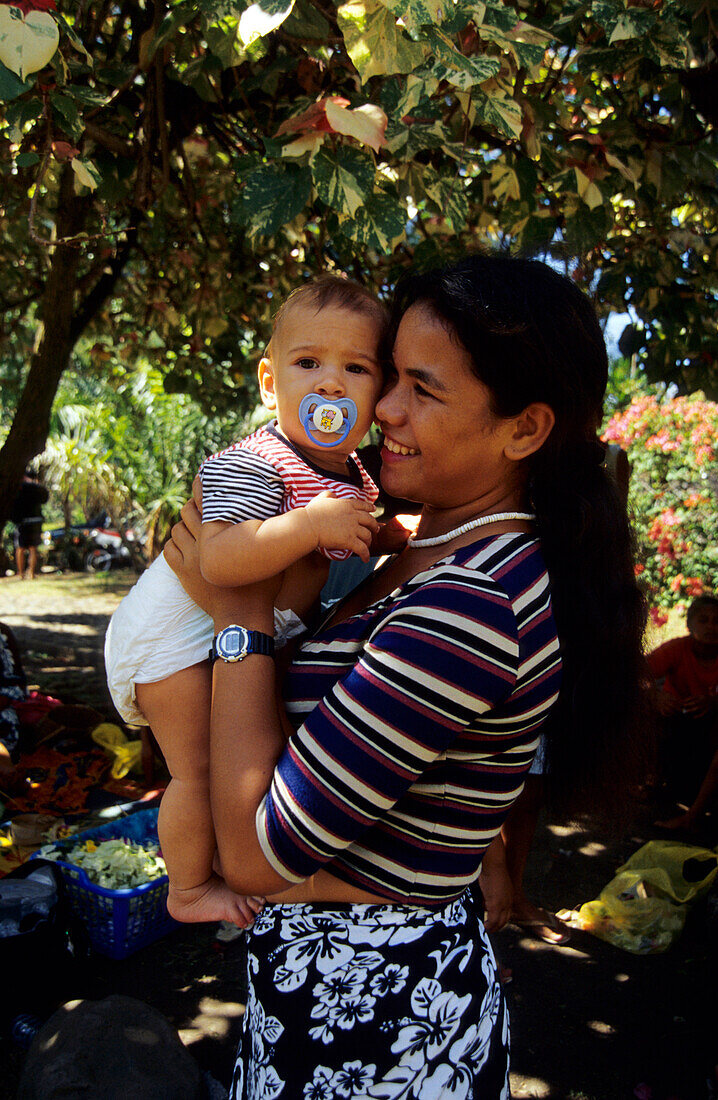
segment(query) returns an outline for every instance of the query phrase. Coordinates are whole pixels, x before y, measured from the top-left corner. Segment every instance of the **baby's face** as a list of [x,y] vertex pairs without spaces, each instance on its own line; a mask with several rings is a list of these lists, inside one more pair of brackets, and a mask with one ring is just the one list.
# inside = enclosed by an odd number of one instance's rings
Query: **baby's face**
[[[380,325],[371,315],[330,304],[318,310],[312,305],[298,303],[287,310],[272,340],[271,358],[264,358],[259,365],[259,377],[263,401],[266,407],[275,410],[280,430],[307,456],[323,468],[344,471],[347,455],[360,443],[373,421],[374,409],[383,385],[383,377],[379,359]],[[358,416],[346,439],[335,447],[322,447],[311,441],[300,419],[299,408],[304,396],[313,392],[340,406],[342,399],[350,398],[356,405]],[[322,441],[331,442],[333,434],[337,441],[342,433],[321,434]]]

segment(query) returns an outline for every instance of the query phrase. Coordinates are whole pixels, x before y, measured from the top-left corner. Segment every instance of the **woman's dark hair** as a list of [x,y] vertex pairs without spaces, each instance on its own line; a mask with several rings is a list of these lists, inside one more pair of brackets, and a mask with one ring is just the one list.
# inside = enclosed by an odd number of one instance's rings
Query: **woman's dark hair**
[[532,402],[548,403],[555,415],[555,425],[541,449],[528,460],[528,490],[551,583],[552,598],[563,663],[561,695],[545,725],[548,792],[551,808],[567,817],[599,811],[608,816],[626,808],[628,786],[645,779],[647,741],[643,690],[645,603],[635,579],[631,534],[624,501],[603,464],[604,447],[597,439],[608,369],[604,340],[592,304],[570,280],[542,262],[493,254],[474,254],[449,267],[404,278],[396,289],[392,326],[395,333],[403,314],[414,304],[425,305],[470,353],[475,375],[490,391],[495,415],[512,417]]

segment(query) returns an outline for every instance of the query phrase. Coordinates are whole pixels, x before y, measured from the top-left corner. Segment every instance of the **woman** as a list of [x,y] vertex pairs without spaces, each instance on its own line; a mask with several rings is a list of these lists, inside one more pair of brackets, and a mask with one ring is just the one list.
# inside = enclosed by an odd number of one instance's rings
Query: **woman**
[[[602,452],[595,437],[608,370],[603,341],[591,306],[571,283],[540,263],[474,255],[454,267],[409,279],[399,288],[394,308],[393,375],[375,413],[384,436],[382,482],[387,493],[423,504],[417,535],[405,549],[349,596],[299,652],[284,685],[285,709],[274,704],[274,665],[265,654],[215,664],[212,712],[212,802],[222,873],[236,892],[267,895],[268,903],[249,935],[249,997],[233,1095],[240,1097],[469,1097],[491,1100],[508,1095],[508,1028],[491,948],[466,890],[484,864],[482,886],[491,922],[507,919],[499,843],[492,843],[524,782],[541,732],[546,735],[549,767],[564,807],[616,791],[629,746],[640,659],[642,603],[634,581],[625,515],[601,465]],[[272,585],[221,593],[202,585],[194,569],[197,510],[188,505],[169,558],[195,599],[212,611],[218,633],[234,625],[271,633]]]

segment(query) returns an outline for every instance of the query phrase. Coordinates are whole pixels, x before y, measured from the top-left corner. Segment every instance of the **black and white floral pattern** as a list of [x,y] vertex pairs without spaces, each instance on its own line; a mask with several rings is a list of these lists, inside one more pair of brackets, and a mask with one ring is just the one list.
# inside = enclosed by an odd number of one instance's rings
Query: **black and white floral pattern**
[[266,906],[248,936],[249,992],[232,1093],[233,1100],[336,1100],[465,1100],[480,1095],[482,1100],[508,1099],[508,1020],[488,939],[467,895],[437,911],[401,905],[357,905],[340,908],[302,904]]

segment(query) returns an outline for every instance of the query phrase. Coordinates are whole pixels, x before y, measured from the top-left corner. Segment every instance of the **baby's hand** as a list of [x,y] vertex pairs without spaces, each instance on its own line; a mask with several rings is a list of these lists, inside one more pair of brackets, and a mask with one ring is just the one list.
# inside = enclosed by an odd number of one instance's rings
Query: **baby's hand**
[[337,498],[329,491],[325,491],[312,500],[305,508],[305,512],[312,526],[317,539],[317,548],[331,550],[349,550],[357,555],[364,561],[368,561],[370,556],[369,546],[373,535],[379,527],[372,514],[374,508],[368,503],[354,499]]

